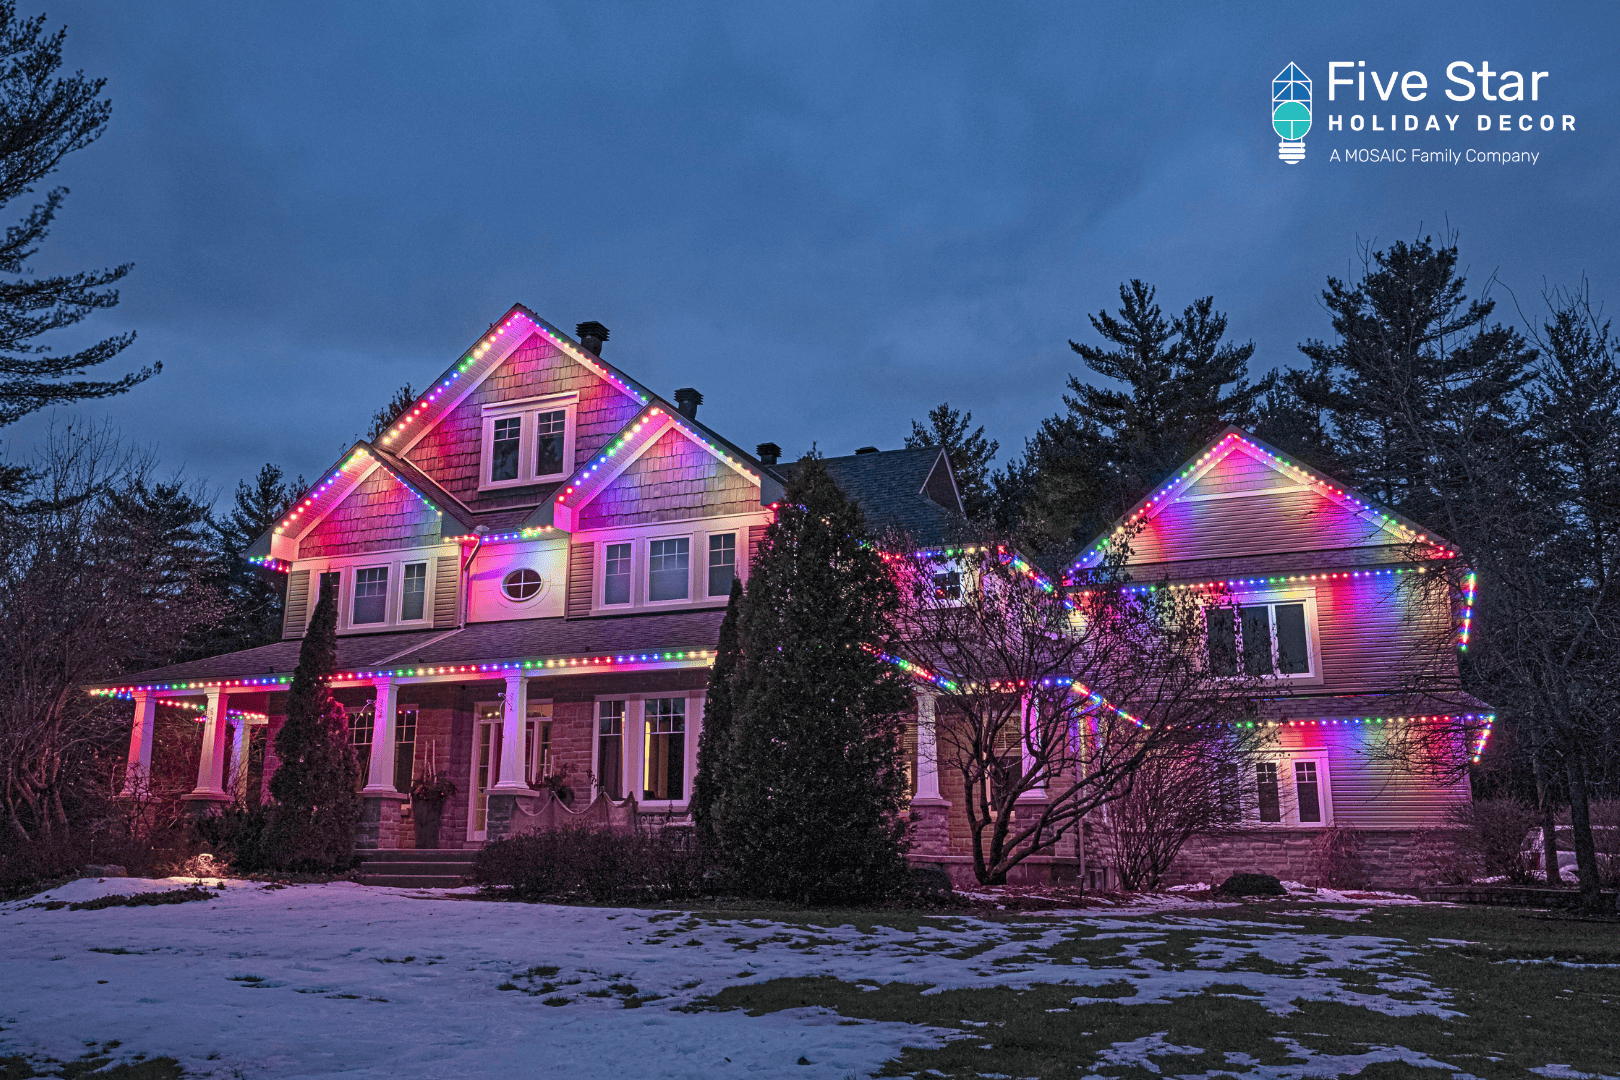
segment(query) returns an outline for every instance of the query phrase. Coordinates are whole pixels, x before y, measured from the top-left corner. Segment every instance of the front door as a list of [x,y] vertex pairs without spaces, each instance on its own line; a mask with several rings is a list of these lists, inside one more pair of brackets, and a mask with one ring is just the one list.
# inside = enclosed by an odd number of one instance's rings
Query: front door
[[471,841],[484,841],[487,835],[488,789],[497,782],[502,728],[503,702],[494,702],[478,705],[473,761],[473,773],[469,787],[472,802],[469,817]]

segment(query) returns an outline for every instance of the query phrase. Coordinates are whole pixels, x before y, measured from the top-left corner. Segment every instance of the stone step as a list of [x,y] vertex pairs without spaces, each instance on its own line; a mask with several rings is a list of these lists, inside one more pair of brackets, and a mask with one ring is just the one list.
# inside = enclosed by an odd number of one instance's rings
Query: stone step
[[417,863],[380,863],[364,862],[359,865],[357,873],[363,876],[388,875],[398,875],[402,874],[422,876],[461,877],[471,873],[471,864],[432,862],[425,861]]
[[478,849],[368,849],[359,853],[365,863],[410,863],[424,861],[470,864],[477,858]]

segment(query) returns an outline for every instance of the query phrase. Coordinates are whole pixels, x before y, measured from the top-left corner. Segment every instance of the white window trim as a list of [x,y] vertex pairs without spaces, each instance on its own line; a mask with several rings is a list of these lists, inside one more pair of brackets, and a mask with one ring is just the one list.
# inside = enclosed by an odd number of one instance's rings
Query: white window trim
[[[575,535],[576,542],[593,544],[591,608],[593,613],[621,613],[633,610],[665,610],[680,607],[724,607],[730,595],[707,596],[707,545],[709,535],[734,534],[737,538],[737,576],[746,584],[751,570],[749,540],[751,526],[765,523],[755,515],[728,515],[720,518],[689,519],[673,522],[651,523],[627,528],[596,531]],[[693,556],[690,565],[691,577],[688,600],[651,602],[647,600],[649,559],[648,548],[650,540],[683,538],[690,537]],[[631,594],[629,604],[604,604],[607,546],[622,543],[631,544]]]
[[[300,561],[294,564],[294,570],[309,570],[311,587],[308,619],[312,618],[321,574],[339,573],[337,630],[341,633],[355,632],[364,633],[396,628],[416,629],[432,626],[436,585],[435,558],[458,550],[446,545],[426,549],[418,548]],[[386,620],[376,623],[353,623],[353,595],[358,570],[386,567],[389,571],[389,584],[385,606]],[[405,620],[400,617],[403,609],[403,567],[410,563],[426,563],[428,567],[422,619]]]
[[[517,611],[522,611],[538,603],[551,593],[556,583],[537,567],[524,565],[508,566],[495,586],[500,602]],[[541,577],[541,588],[531,597],[521,600],[515,599],[508,595],[505,588],[506,579],[513,573],[525,569],[533,571]]]
[[[497,490],[548,483],[565,479],[573,473],[576,443],[578,397],[577,392],[555,396],[489,404],[484,407],[482,415],[478,491]],[[539,475],[534,472],[534,459],[537,446],[535,415],[555,411],[566,411],[562,470],[556,473]],[[520,418],[520,433],[518,454],[518,476],[513,480],[495,481],[489,479],[493,448],[495,420],[515,417]]]
[[590,727],[591,749],[591,801],[604,794],[601,781],[600,744],[601,704],[605,702],[621,702],[625,704],[623,730],[621,734],[621,799],[633,794],[630,774],[632,770],[632,730],[640,731],[640,699],[634,695],[621,695],[609,694],[593,697]]
[[[668,813],[682,813],[688,811],[696,779],[698,742],[701,735],[706,696],[704,691],[672,690],[625,694],[608,694],[595,697],[592,702],[591,745],[592,777],[599,777],[600,703],[608,701],[625,702],[621,784],[626,797],[634,796],[639,809]],[[683,798],[676,800],[642,800],[645,790],[646,700],[684,697],[686,703],[683,754]],[[593,799],[602,792],[599,783],[593,780],[591,795]]]
[[[1246,778],[1242,786],[1241,806],[1244,825],[1270,829],[1289,828],[1313,829],[1330,827],[1333,823],[1332,779],[1328,753],[1324,750],[1267,752],[1257,755],[1246,765]],[[1321,821],[1303,822],[1299,820],[1294,764],[1301,761],[1314,762],[1317,769]],[[1259,813],[1256,764],[1266,762],[1277,764],[1281,821],[1265,822],[1260,819]]]
[[[1257,677],[1240,673],[1230,677],[1236,679],[1251,679],[1258,678],[1280,685],[1322,685],[1324,680],[1321,662],[1321,650],[1316,591],[1315,587],[1283,589],[1233,593],[1222,598],[1220,606],[1232,610],[1247,605],[1303,603],[1310,671],[1300,674],[1275,674]],[[1209,657],[1206,614],[1201,634],[1202,644],[1199,654],[1199,663],[1208,665]],[[1275,632],[1272,633],[1273,661],[1275,667]]]
[[710,544],[713,537],[730,535],[734,537],[734,559],[733,568],[734,578],[740,578],[745,555],[746,533],[745,528],[713,529],[702,534],[702,566],[699,572],[695,575],[702,587],[702,596],[697,598],[697,602],[710,601],[724,601],[729,599],[730,588],[723,594],[713,594],[709,592],[710,558]]
[[[473,727],[468,784],[467,841],[473,842],[487,839],[487,825],[481,836],[476,828],[478,788],[477,783],[481,728],[485,726],[493,727],[496,733],[493,741],[502,738],[504,723],[504,698],[474,701],[473,708]],[[504,748],[492,746],[491,782],[485,794],[499,781],[499,760]],[[484,720],[482,714],[485,706],[495,706],[501,710],[502,717],[492,720]]]
[[[599,541],[594,556],[592,607],[596,610],[615,612],[632,610],[638,606],[637,575],[638,563],[635,538],[623,537]],[[608,560],[607,551],[608,547],[627,544],[630,548],[630,590],[627,602],[608,604],[605,599],[606,568]]]
[[[369,562],[352,565],[353,574],[346,575],[350,578],[349,591],[350,595],[346,613],[351,626],[355,629],[385,627],[396,620],[391,585],[396,579],[392,564],[385,562]],[[383,616],[380,620],[361,623],[354,621],[354,603],[357,598],[358,576],[363,570],[384,570]]]
[[[692,605],[695,601],[693,554],[697,534],[690,532],[665,532],[643,538],[639,544],[640,552],[633,551],[632,562],[633,587],[632,596],[634,600],[637,583],[641,586],[642,606],[653,609],[660,609]],[[651,543],[683,539],[688,542],[687,596],[658,602],[651,599]],[[636,581],[637,576],[636,554],[640,555],[640,582]],[[704,543],[705,550],[704,591],[706,595],[706,537]],[[705,595],[702,600],[712,599]]]
[[[555,702],[550,698],[526,698],[526,709],[541,705],[546,706],[552,710],[551,714],[545,717],[524,717],[525,735],[527,739],[527,725],[532,722],[548,722],[553,724],[552,735],[555,740],[556,732]],[[540,748],[538,738],[534,745],[526,755],[528,759],[525,763],[526,776],[534,776],[538,779],[543,779],[538,769],[538,754]],[[553,745],[553,757],[556,749]]]
[[[391,590],[390,603],[398,605],[392,622],[402,626],[430,625],[432,620],[433,562],[431,558],[403,558],[398,563],[398,590]],[[406,619],[403,614],[404,604],[405,566],[420,564],[424,566],[423,593],[423,615],[416,619]]]

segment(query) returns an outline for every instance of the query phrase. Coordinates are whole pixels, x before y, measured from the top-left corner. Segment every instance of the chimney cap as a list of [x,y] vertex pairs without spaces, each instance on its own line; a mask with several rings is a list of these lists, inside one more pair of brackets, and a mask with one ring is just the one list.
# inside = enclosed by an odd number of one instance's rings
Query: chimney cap
[[781,453],[781,448],[773,442],[763,442],[756,445],[756,453],[761,462],[766,465],[774,465],[778,463]]
[[875,446],[864,446],[856,449],[855,454],[859,455],[879,453],[879,449]]
[[587,321],[576,324],[576,335],[582,347],[595,354],[600,355],[601,345],[609,339],[609,329],[598,321]]
[[697,389],[690,387],[684,387],[676,390],[674,394],[674,398],[678,411],[688,419],[695,420],[698,407],[703,403],[704,397]]

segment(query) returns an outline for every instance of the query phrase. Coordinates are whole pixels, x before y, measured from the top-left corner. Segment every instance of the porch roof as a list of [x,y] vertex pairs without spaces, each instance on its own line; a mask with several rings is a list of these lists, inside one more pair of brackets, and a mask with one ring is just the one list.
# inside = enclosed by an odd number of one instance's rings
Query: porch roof
[[[618,656],[714,649],[724,609],[580,619],[548,618],[470,624],[458,630],[435,630],[340,636],[337,640],[336,672],[343,673],[557,658]],[[301,640],[290,640],[86,684],[85,691],[129,690],[142,687],[176,689],[235,680],[265,680],[262,689],[275,689],[297,665]]]

